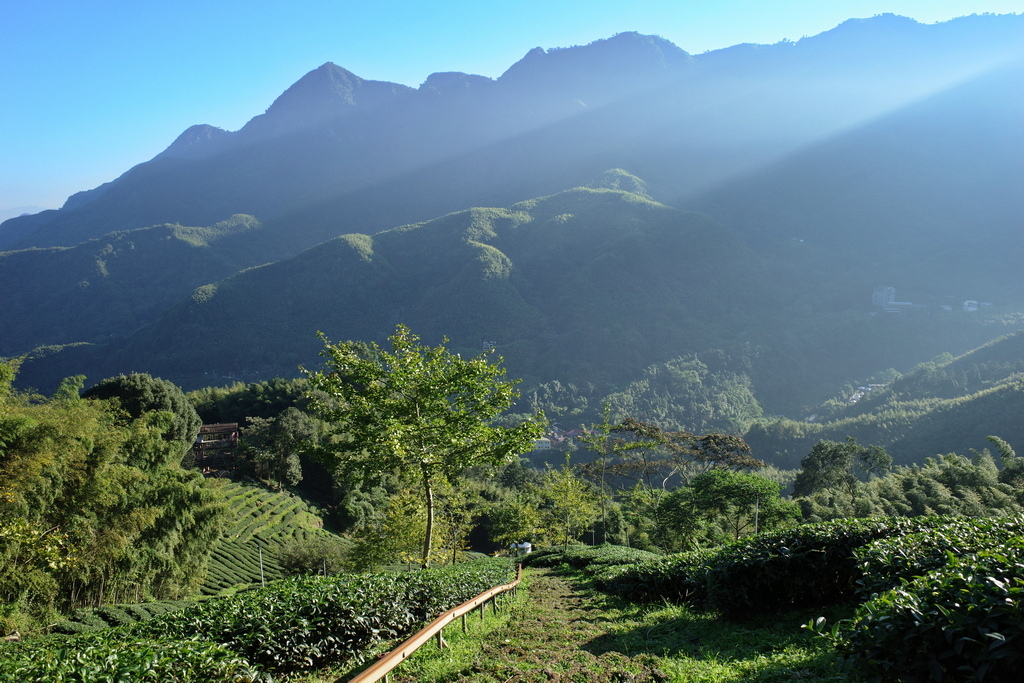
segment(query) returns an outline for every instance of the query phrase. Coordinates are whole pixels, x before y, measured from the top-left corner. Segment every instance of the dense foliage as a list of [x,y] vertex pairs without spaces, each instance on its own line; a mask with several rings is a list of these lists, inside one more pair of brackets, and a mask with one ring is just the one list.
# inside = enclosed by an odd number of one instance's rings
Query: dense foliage
[[1024,333],[1017,332],[1000,338],[957,357],[947,353],[917,365],[904,374],[889,373],[883,386],[875,387],[855,401],[855,386],[846,387],[842,395],[815,409],[812,422],[787,419],[765,420],[753,425],[744,436],[759,455],[773,454],[772,462],[782,467],[794,467],[821,440],[844,443],[848,437],[884,448],[897,464],[908,466],[939,454],[951,452],[965,453],[984,447],[986,435],[998,434],[1011,443],[1024,442],[1023,423],[1016,418],[1024,402]]
[[[173,422],[164,435],[165,439],[178,444],[181,458],[190,449],[203,422],[180,388],[171,382],[142,373],[133,373],[103,380],[88,389],[82,394],[83,398],[92,398],[116,401],[118,406],[126,412],[130,419],[138,419],[145,413],[160,411],[169,412],[173,417]],[[160,465],[166,465],[171,463],[156,463]]]
[[1024,513],[1024,489],[1017,483],[1009,483],[1018,471],[1015,457],[1003,457],[1004,467],[1000,469],[987,449],[969,456],[952,453],[928,459],[917,465],[897,467],[889,474],[863,482],[851,480],[849,486],[816,491],[808,496],[796,499],[806,521],[818,521],[853,516],[885,515],[916,516],[937,514],[976,517]]
[[143,637],[131,637],[122,632],[109,631],[36,646],[5,646],[4,657],[0,658],[0,680],[4,683],[24,683],[28,681],[45,681],[49,683],[108,683],[112,681],[129,681],[143,683],[256,683],[266,679],[243,659],[223,646],[189,640],[169,641]]
[[942,525],[942,519],[877,518],[812,524],[753,536],[715,549],[669,556],[600,576],[600,582],[607,588],[635,598],[654,599],[684,597],[695,604],[717,610],[730,617],[738,618],[756,613],[843,602],[854,597],[861,574],[854,552],[872,541]]
[[948,681],[1010,681],[1018,678],[1024,657],[1024,546],[1018,521],[1010,535],[988,540],[987,547],[960,555],[950,552],[942,566],[932,569],[925,567],[915,568],[912,579],[904,579],[896,588],[878,595],[861,606],[851,620],[839,623],[828,635],[859,670],[870,676],[880,676],[886,679]]
[[530,449],[543,432],[544,420],[542,413],[511,427],[492,424],[495,418],[510,407],[518,396],[517,382],[504,379],[505,370],[484,354],[467,360],[441,346],[426,346],[402,324],[389,339],[391,351],[372,345],[368,355],[360,345],[324,342],[328,369],[309,373],[310,387],[320,393],[314,397],[313,406],[319,416],[333,425],[334,433],[323,449],[333,468],[364,478],[385,473],[400,474],[419,483],[426,514],[421,560],[424,567],[430,564],[433,547],[433,528],[435,520],[435,488],[441,479],[454,485],[463,471],[472,466],[497,466]]
[[40,621],[47,624],[54,610],[150,598],[175,598],[194,592],[204,579],[209,551],[224,529],[224,505],[198,472],[182,470],[178,464],[186,444],[174,438],[176,415],[166,410],[142,411],[136,418],[126,417],[117,402],[79,398],[81,378],[71,378],[51,399],[11,392],[12,365],[0,365],[4,370],[0,388],[0,592],[4,630],[31,630]]
[[[406,634],[442,612],[494,586],[510,582],[515,573],[509,560],[489,560],[420,572],[291,579],[226,598],[211,599],[193,606],[99,634],[87,634],[60,641],[70,651],[83,652],[82,658],[97,668],[97,681],[120,672],[142,672],[156,680],[168,680],[170,665],[180,680],[243,681],[242,673],[253,676],[253,669],[274,673],[304,670],[361,658],[371,647]],[[45,640],[11,649],[0,661],[0,680],[35,680],[30,676],[41,670],[59,680],[73,675],[78,664],[74,656],[61,661],[54,657],[54,643]],[[154,653],[150,665],[133,650],[141,639],[149,643],[142,651]],[[171,652],[184,652],[180,661],[170,664]]]

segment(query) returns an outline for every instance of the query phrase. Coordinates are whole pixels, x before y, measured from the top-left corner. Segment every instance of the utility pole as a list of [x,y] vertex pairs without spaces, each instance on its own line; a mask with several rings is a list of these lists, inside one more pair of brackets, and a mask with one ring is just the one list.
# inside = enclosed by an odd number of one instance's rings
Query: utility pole
[[756,535],[758,532],[759,503],[759,492],[755,499],[755,525],[754,534]]

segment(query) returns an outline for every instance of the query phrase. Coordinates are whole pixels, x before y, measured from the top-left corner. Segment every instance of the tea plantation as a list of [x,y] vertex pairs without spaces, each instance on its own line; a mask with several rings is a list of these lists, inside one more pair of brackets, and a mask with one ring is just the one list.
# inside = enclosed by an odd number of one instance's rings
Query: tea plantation
[[[1024,658],[1024,519],[1017,517],[979,519],[936,517],[837,520],[757,535],[711,550],[666,556],[612,545],[539,550],[523,559],[527,567],[549,567],[568,574],[581,591],[590,586],[612,595],[605,621],[613,625],[625,605],[645,624],[630,631],[628,654],[646,653],[655,680],[703,681],[740,680],[842,680],[865,681],[1016,681]],[[337,671],[351,671],[370,653],[410,634],[438,613],[514,576],[509,559],[494,558],[423,571],[293,578],[188,605],[108,607],[91,614],[118,626],[5,646],[0,663],[0,681],[208,681],[335,680]],[[247,506],[269,508],[282,518],[293,509],[240,485],[231,485],[242,510]],[[237,538],[284,538],[287,522],[255,525],[241,518]],[[783,629],[788,665],[750,663],[765,660],[772,645],[763,635]],[[715,675],[696,674],[691,660],[698,657],[715,664]],[[481,676],[487,671],[486,658],[470,667]],[[551,662],[566,653],[552,652]],[[327,679],[313,673],[327,669]]]
[[310,540],[317,536],[336,537],[323,529],[323,521],[318,512],[304,500],[287,492],[274,492],[258,486],[224,480],[222,484],[224,495],[230,507],[230,517],[233,521],[225,536],[212,551],[209,563],[207,579],[202,588],[204,595],[215,595],[242,585],[261,583],[261,564],[260,555],[262,550],[262,580],[280,579],[283,575],[280,559],[281,548],[289,542]]

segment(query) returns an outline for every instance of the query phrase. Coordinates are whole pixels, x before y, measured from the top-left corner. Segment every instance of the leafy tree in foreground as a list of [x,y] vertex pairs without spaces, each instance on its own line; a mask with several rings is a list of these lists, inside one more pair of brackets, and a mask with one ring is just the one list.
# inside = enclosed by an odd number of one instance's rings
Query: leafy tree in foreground
[[324,447],[335,468],[366,476],[393,472],[415,477],[420,481],[427,514],[422,556],[423,567],[430,565],[435,510],[434,493],[437,482],[443,478],[453,483],[466,468],[477,465],[498,465],[531,449],[534,440],[543,434],[543,414],[512,427],[495,426],[492,421],[518,398],[515,382],[504,380],[505,370],[482,355],[468,360],[447,351],[443,345],[433,347],[421,345],[408,328],[400,324],[390,338],[390,352],[372,344],[368,355],[361,346],[351,342],[331,343],[324,338],[328,371],[308,372],[314,410],[336,430]]

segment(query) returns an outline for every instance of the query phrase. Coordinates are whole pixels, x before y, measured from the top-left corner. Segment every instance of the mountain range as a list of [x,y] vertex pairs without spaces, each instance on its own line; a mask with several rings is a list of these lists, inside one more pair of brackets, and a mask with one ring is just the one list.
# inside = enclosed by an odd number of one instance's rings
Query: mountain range
[[[817,36],[771,45],[744,45],[693,56],[660,37],[624,33],[583,46],[532,50],[497,79],[454,72],[433,74],[418,88],[365,80],[330,62],[306,74],[238,132],[193,125],[153,159],[96,188],[71,196],[62,208],[0,223],[0,356],[26,356],[20,381],[46,389],[68,374],[86,373],[91,381],[122,372],[149,371],[188,387],[293,374],[316,361],[318,329],[333,339],[382,340],[401,321],[432,343],[447,335],[455,349],[474,353],[491,343],[529,387],[554,380],[623,388],[653,366],[689,354],[720,351],[741,362],[766,413],[795,413],[832,395],[838,385],[891,367],[903,370],[946,351],[960,354],[1021,325],[1024,205],[1024,15],[982,15],[927,26],[893,14],[848,22]],[[871,306],[878,285],[894,286],[903,306],[888,313]]]

